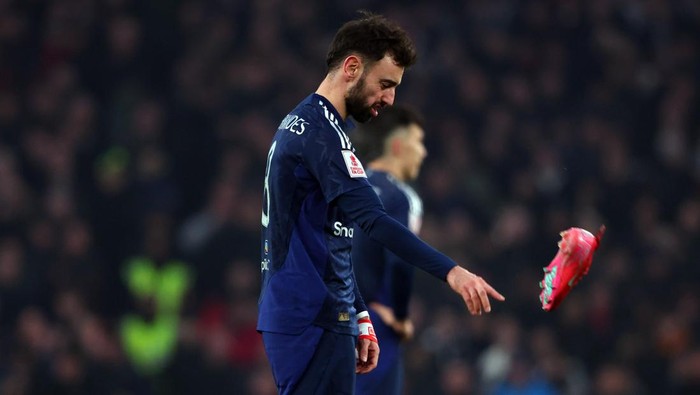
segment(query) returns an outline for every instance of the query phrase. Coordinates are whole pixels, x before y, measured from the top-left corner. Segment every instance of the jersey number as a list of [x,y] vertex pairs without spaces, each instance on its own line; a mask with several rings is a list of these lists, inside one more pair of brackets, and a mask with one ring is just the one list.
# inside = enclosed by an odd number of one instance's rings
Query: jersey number
[[263,204],[263,208],[261,220],[262,226],[267,227],[269,223],[270,197],[269,177],[272,158],[275,150],[277,141],[274,141],[270,149],[267,157],[267,161],[265,174],[264,181]]

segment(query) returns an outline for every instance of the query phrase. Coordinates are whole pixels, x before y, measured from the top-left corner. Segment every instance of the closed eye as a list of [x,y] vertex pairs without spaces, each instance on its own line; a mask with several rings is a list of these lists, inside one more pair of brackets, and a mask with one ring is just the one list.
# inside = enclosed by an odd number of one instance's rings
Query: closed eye
[[398,85],[395,81],[387,80],[382,80],[381,79],[380,84],[381,89],[388,89],[394,87]]

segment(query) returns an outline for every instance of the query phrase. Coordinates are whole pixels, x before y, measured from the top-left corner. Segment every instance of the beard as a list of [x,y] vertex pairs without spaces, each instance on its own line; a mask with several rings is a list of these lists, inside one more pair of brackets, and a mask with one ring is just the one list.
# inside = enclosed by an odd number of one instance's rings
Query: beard
[[353,117],[357,122],[364,123],[368,121],[372,117],[371,110],[371,106],[365,104],[366,100],[365,89],[365,78],[363,75],[358,81],[356,85],[350,89],[345,99],[346,108],[349,115]]

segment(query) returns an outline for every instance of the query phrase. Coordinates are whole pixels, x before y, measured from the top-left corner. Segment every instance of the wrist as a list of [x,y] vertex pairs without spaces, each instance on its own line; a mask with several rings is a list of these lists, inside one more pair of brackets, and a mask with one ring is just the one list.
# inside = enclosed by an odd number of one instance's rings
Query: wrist
[[446,280],[448,284],[451,288],[455,289],[456,285],[459,280],[460,274],[469,273],[467,270],[462,267],[458,265],[456,265],[449,271],[446,277]]
[[358,325],[359,333],[358,339],[366,339],[376,343],[378,342],[369,314],[366,310],[357,314],[357,321]]

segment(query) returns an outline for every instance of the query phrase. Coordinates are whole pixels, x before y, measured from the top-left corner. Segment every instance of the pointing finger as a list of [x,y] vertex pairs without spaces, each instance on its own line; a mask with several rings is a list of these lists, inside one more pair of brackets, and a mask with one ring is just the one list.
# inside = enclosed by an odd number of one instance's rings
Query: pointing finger
[[494,298],[500,301],[505,301],[505,297],[497,291],[490,285],[488,283],[484,282],[485,287],[488,294],[490,295]]

